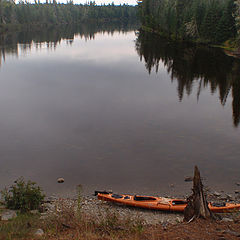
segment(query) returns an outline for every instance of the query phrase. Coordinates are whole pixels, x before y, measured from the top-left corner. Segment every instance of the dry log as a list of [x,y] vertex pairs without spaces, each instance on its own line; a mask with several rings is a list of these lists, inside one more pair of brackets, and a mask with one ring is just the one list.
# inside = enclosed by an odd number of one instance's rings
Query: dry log
[[192,219],[201,218],[205,218],[203,219],[211,218],[215,219],[214,215],[213,214],[210,210],[207,203],[206,196],[203,191],[203,185],[201,180],[200,173],[197,166],[195,166],[193,182],[193,193],[187,200],[187,205],[185,209],[184,210],[184,220],[188,222],[194,220]]

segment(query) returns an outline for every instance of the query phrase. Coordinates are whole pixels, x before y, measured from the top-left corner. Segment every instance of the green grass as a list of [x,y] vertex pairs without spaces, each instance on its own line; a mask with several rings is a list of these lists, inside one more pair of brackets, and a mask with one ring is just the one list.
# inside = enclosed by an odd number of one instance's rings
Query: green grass
[[[48,236],[53,236],[57,239],[63,236],[68,240],[89,239],[93,240],[98,239],[103,239],[99,237],[102,237],[107,240],[120,239],[125,239],[129,236],[136,236],[141,235],[144,230],[144,223],[142,219],[138,218],[133,218],[130,216],[123,219],[120,214],[109,210],[103,215],[98,215],[98,217],[86,214],[83,212],[79,215],[79,210],[68,204],[64,201],[59,201],[57,204],[57,214],[55,213],[50,214],[47,219],[45,219],[41,226],[45,233],[45,239]],[[79,204],[79,198],[75,204]]]
[[7,221],[0,221],[0,240],[7,240],[20,239],[24,239],[24,240],[28,238],[32,235],[33,231],[33,229],[37,229],[40,223],[39,216],[38,214],[35,215],[27,213],[29,214],[20,214],[14,219]]

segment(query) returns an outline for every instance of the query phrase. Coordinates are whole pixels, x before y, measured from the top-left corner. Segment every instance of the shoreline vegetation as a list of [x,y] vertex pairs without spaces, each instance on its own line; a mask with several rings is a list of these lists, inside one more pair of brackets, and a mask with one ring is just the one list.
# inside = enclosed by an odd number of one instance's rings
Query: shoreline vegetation
[[217,0],[210,1],[198,0],[190,0],[186,1],[176,0],[143,0],[138,2],[138,11],[143,31],[153,32],[176,41],[189,42],[193,42],[216,47],[220,47],[232,52],[235,56],[239,56],[240,52],[239,44],[240,44],[240,0],[229,0],[225,1]]
[[[182,40],[184,39],[178,39],[169,37],[167,34],[157,30],[151,28],[143,25],[140,27],[140,31],[147,32],[145,33],[150,33],[158,35],[158,36],[167,39],[165,40],[169,39],[174,42],[194,44],[200,45],[208,47],[207,46],[219,48],[220,48],[227,51],[224,52],[227,54],[229,53],[229,56],[235,56],[233,57],[239,56],[240,58],[240,51],[238,48],[238,47],[233,40],[227,41],[222,44],[215,44],[199,40],[188,39]],[[236,54],[233,54],[234,53]]]
[[[192,240],[203,239],[208,240],[224,238],[229,240],[234,239],[239,239],[239,226],[240,218],[239,213],[221,214],[222,219],[217,221],[211,220],[198,219],[189,223],[183,221],[183,214],[169,213],[129,208],[122,206],[118,206],[105,202],[101,202],[95,199],[88,197],[83,197],[80,205],[77,199],[55,199],[49,202],[45,202],[41,205],[42,211],[32,211],[25,213],[18,213],[16,218],[6,221],[0,221],[0,240],[21,240],[45,239],[58,240],[97,240],[122,240],[133,239],[137,240],[188,239]],[[2,207],[0,214],[5,211]]]
[[221,44],[211,43],[199,40],[194,40],[186,39],[184,40],[180,39],[172,38],[168,36],[164,33],[157,30],[155,30],[146,26],[143,25],[140,27],[140,31],[145,32],[150,34],[154,34],[159,35],[157,36],[167,39],[165,40],[170,40],[174,42],[184,43],[195,44],[198,46],[208,47],[219,48],[223,50],[225,54],[231,57],[240,58],[240,49],[239,44],[235,41],[237,40],[232,39]]

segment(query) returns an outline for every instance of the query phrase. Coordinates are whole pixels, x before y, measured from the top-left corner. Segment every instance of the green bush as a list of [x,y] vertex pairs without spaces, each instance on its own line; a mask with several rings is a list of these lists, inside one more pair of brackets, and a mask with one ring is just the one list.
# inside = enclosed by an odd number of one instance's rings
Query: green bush
[[37,187],[35,182],[27,181],[26,183],[22,177],[18,179],[14,182],[14,183],[9,189],[5,189],[5,190],[1,192],[6,205],[9,209],[19,210],[22,212],[26,212],[30,210],[38,209],[45,196],[42,192],[41,188],[38,185]]

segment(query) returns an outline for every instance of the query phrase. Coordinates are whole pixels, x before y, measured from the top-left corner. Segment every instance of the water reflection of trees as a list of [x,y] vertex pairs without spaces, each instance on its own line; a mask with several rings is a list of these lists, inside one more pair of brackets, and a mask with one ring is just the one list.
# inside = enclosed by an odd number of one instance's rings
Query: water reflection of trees
[[5,61],[6,57],[12,55],[18,57],[20,51],[23,53],[30,51],[32,48],[39,49],[45,47],[50,50],[55,50],[57,46],[62,40],[66,40],[67,44],[72,44],[75,36],[79,36],[85,40],[89,40],[94,39],[96,33],[101,32],[107,34],[114,34],[114,32],[126,32],[137,28],[137,26],[130,24],[125,23],[121,24],[122,23],[103,23],[95,24],[73,25],[68,25],[56,27],[36,29],[27,29],[24,31],[14,32],[0,35],[0,67],[3,61]]
[[210,85],[211,92],[214,93],[218,90],[221,104],[225,105],[228,96],[231,90],[233,99],[232,103],[233,115],[233,124],[237,127],[240,121],[240,60],[228,56],[222,51],[218,49],[212,48],[201,47],[193,45],[171,42],[154,34],[143,32],[139,32],[136,42],[136,48],[141,60],[144,59],[146,68],[150,74],[153,69],[158,73],[159,64],[163,63],[171,77],[172,81],[177,80],[178,84],[178,90],[179,100],[181,101],[184,95],[184,94],[191,95],[193,87],[197,87],[197,97],[199,98],[202,89]]

